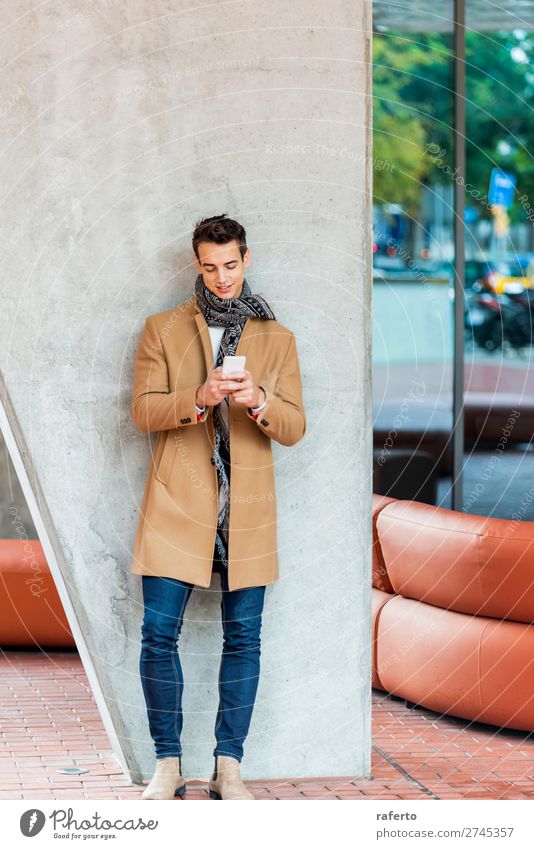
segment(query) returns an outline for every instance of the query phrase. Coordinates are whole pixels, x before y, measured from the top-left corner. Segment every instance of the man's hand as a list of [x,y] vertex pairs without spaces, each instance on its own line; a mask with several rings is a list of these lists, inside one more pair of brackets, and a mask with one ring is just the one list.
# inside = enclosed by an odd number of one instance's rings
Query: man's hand
[[200,407],[213,406],[221,402],[224,397],[231,395],[236,402],[251,407],[256,407],[261,405],[265,399],[265,395],[262,389],[255,384],[250,371],[235,372],[230,375],[222,375],[222,365],[210,370],[205,383],[198,387],[196,395],[196,404]]

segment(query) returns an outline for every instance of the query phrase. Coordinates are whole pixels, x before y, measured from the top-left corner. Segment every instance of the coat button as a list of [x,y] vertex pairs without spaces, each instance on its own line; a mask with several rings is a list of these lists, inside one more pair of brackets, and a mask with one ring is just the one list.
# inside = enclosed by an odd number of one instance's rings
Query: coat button
[[180,419],[180,423],[184,424],[186,423],[186,419],[185,418],[181,418],[183,419]]
[[267,426],[269,425],[269,421],[265,419],[261,419],[261,421],[260,423],[265,426]]

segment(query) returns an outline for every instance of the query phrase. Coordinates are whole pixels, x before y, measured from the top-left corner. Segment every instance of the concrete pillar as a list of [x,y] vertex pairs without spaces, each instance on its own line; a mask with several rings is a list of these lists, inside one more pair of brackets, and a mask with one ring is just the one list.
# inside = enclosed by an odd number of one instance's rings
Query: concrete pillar
[[[140,577],[130,574],[130,554],[149,455],[148,437],[138,432],[128,416],[135,350],[146,315],[178,304],[190,296],[195,277],[190,246],[192,226],[202,216],[226,211],[246,226],[254,263],[246,279],[272,302],[278,319],[296,332],[308,419],[306,439],[290,450],[276,444],[280,581],[268,588],[263,629],[262,676],[243,765],[244,778],[366,775],[370,773],[370,546],[371,542],[370,235],[371,185],[370,94],[370,4],[361,0],[215,2],[210,6],[160,0],[31,3],[5,0],[2,43],[7,70],[3,71],[2,118],[1,326],[2,426],[117,756],[133,780],[150,777],[155,762],[138,671],[142,609]],[[221,641],[218,575],[210,593],[193,592],[180,645],[185,674],[184,768],[188,775],[207,776],[211,768]]]

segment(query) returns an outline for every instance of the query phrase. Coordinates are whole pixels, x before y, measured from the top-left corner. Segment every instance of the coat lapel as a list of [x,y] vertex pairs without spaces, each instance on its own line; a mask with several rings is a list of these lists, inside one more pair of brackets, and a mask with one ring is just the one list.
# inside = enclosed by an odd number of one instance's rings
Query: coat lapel
[[206,370],[206,374],[213,366],[214,357],[213,356],[213,351],[207,323],[201,311],[195,312],[195,319],[202,344]]

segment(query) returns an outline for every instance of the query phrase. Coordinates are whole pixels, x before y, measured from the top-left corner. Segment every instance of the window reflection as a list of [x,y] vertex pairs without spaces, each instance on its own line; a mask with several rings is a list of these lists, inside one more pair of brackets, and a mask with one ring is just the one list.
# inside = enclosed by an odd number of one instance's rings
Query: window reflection
[[[374,2],[374,39],[374,198],[373,202],[374,424],[374,492],[451,507],[454,265],[454,187],[458,177],[454,168],[454,91],[453,4]],[[462,281],[464,304],[464,441],[463,509],[468,512],[507,518],[516,516],[519,504],[524,519],[534,519],[532,428],[534,408],[534,380],[530,366],[534,332],[534,178],[531,110],[534,3],[490,4],[481,0],[466,0],[466,67],[465,277]]]
[[374,173],[373,228],[374,493],[447,505],[452,469],[451,432],[452,428],[453,298],[454,239],[453,234],[453,184],[451,177],[454,167],[453,118],[453,3],[442,3],[439,16],[417,4],[416,15],[406,14],[407,4],[374,3],[373,53]]
[[529,198],[533,197],[534,175],[531,158],[532,128],[529,103],[532,97],[532,59],[534,43],[531,21],[520,20],[521,11],[533,14],[532,4],[503,8],[498,20],[483,14],[477,16],[467,3],[466,66],[466,177],[465,256],[471,279],[466,279],[465,312],[465,445],[463,507],[468,513],[513,519],[520,508],[523,520],[534,520],[532,429],[534,406],[534,382],[531,371],[534,297],[534,243]]

